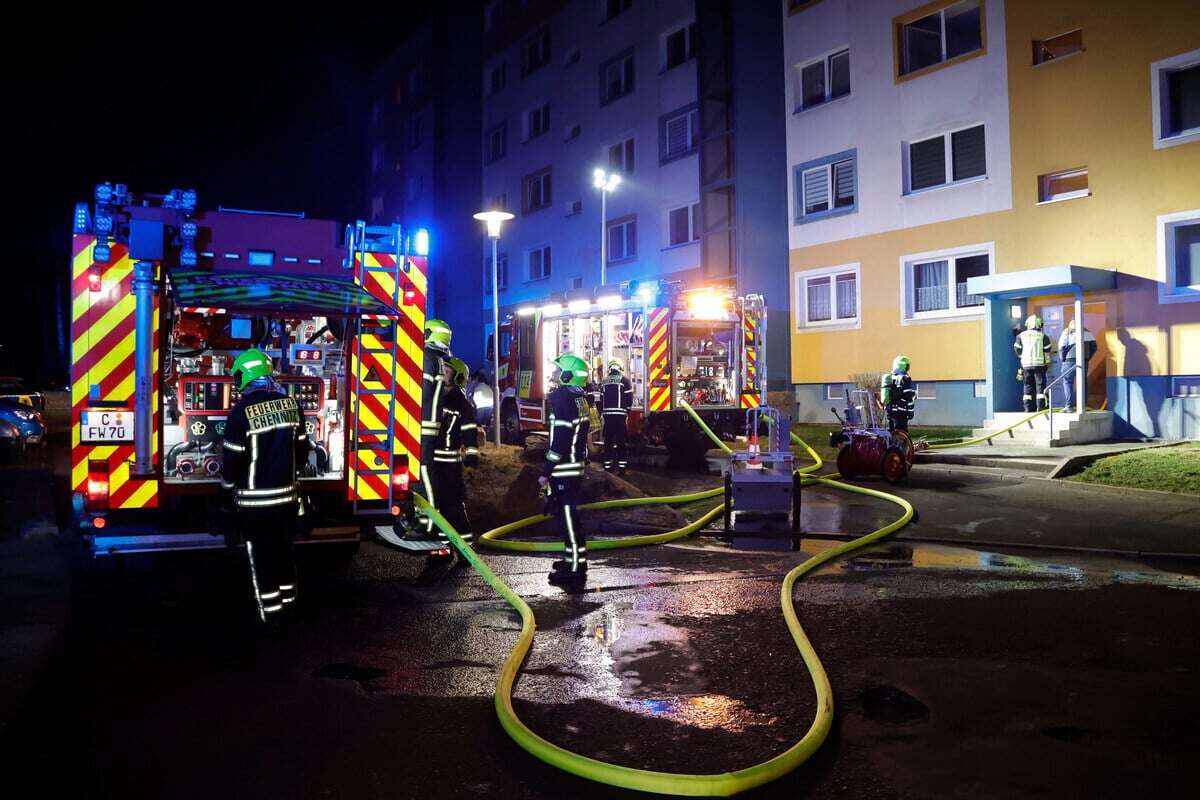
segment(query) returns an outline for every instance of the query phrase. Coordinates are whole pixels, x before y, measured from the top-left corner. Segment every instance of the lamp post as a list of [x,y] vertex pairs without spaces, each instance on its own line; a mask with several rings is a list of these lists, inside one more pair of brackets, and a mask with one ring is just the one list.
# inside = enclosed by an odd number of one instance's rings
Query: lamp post
[[601,226],[602,230],[600,254],[601,282],[601,287],[606,286],[606,242],[607,236],[606,213],[606,200],[607,194],[615,190],[621,181],[621,176],[615,173],[611,174],[606,173],[604,169],[598,168],[594,172],[594,186],[601,191]]
[[499,371],[500,366],[499,347],[499,312],[498,289],[498,243],[500,236],[502,223],[515,218],[511,212],[493,211],[480,212],[473,215],[475,219],[486,223],[488,236],[492,242],[493,322],[493,422],[495,432],[495,443],[498,447],[501,443]]

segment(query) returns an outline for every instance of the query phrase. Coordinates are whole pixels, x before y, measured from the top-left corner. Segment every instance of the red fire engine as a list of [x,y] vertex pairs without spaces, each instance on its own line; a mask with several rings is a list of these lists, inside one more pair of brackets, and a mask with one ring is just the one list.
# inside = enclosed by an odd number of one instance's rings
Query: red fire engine
[[224,422],[239,394],[227,371],[238,352],[259,346],[274,357],[279,381],[304,409],[316,446],[300,479],[313,522],[301,541],[356,542],[373,523],[390,524],[403,510],[410,476],[418,473],[422,344],[428,267],[428,235],[399,227],[346,226],[296,215],[229,210],[201,211],[191,190],[133,197],[122,184],[97,186],[94,206],[77,204],[72,251],[72,345],[71,349],[72,503],[77,526],[95,554],[221,546],[216,515]]
[[552,370],[550,361],[565,352],[575,352],[594,366],[593,381],[602,381],[612,358],[621,361],[634,387],[634,406],[628,418],[631,434],[641,434],[656,415],[678,408],[679,400],[687,400],[715,429],[731,435],[744,427],[744,410],[764,404],[764,390],[766,302],[760,295],[737,296],[728,288],[686,289],[678,283],[631,284],[598,291],[594,299],[554,300],[541,306],[522,307],[500,325],[500,419],[504,436],[511,442],[521,441],[527,432],[544,430],[547,417],[546,402]]

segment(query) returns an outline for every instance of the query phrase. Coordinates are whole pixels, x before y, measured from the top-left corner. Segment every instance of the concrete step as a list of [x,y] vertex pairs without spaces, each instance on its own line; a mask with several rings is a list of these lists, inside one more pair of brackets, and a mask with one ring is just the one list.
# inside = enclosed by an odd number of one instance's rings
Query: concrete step
[[948,452],[937,451],[917,453],[916,463],[935,463],[979,467],[985,467],[1019,471],[1045,476],[1055,469],[1060,462],[1053,458],[1008,457],[998,456],[956,454],[952,451]]
[[[992,440],[995,444],[1011,443],[1045,445],[1050,447],[1050,435],[1048,430],[1031,430],[1018,428],[995,436]],[[995,429],[975,429],[972,434],[972,438],[982,437],[995,433]]]

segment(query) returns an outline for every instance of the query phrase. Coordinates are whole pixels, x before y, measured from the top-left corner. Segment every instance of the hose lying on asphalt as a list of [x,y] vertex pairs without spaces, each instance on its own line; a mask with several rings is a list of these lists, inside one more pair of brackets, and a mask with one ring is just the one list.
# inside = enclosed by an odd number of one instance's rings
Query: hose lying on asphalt
[[[812,756],[824,741],[832,725],[833,707],[832,692],[827,674],[798,619],[792,597],[795,582],[820,566],[900,530],[915,514],[910,503],[897,496],[840,482],[825,476],[810,475],[823,465],[818,455],[794,434],[793,438],[811,454],[815,463],[801,469],[803,486],[820,483],[851,492],[884,499],[899,505],[905,511],[898,519],[876,531],[813,556],[787,573],[781,586],[780,600],[785,622],[811,676],[816,696],[816,714],[806,734],[788,749],[766,761],[739,770],[712,774],[686,774],[637,769],[608,763],[569,751],[539,736],[522,722],[512,706],[512,689],[532,644],[536,623],[530,606],[488,567],[451,525],[419,495],[415,500],[486,582],[517,611],[521,619],[521,634],[498,674],[494,704],[501,726],[515,742],[538,759],[574,775],[612,786],[647,792],[695,796],[730,796],[764,784],[790,773]],[[696,532],[725,509],[722,502],[693,523],[664,534],[590,541],[591,550],[631,547],[673,541]],[[549,518],[544,515],[536,515],[484,533],[480,538],[481,546],[523,552],[553,551],[562,546],[552,542],[504,541],[502,537]],[[724,494],[722,488],[680,496],[604,501],[580,506],[586,509],[607,509],[647,504],[692,502]],[[727,452],[731,452],[687,405],[683,404],[710,438]]]
[[984,436],[966,440],[952,442],[930,443],[926,443],[926,449],[936,450],[937,449],[946,449],[971,445],[990,440],[1000,435],[1008,432],[1039,417],[1048,413],[1049,409],[1043,409],[1043,410],[1035,412],[1013,424],[1007,427]]

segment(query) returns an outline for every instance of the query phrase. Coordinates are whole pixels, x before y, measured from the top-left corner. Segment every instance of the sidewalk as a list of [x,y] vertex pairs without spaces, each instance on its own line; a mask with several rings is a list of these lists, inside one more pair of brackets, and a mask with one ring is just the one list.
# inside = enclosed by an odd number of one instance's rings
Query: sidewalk
[[1169,442],[1152,441],[1148,442],[1107,442],[1077,445],[1068,445],[1054,448],[1015,444],[980,444],[941,450],[930,450],[917,453],[915,464],[947,464],[1015,470],[1050,477],[1060,475],[1068,465],[1075,467],[1091,460],[1132,450],[1165,445]]

